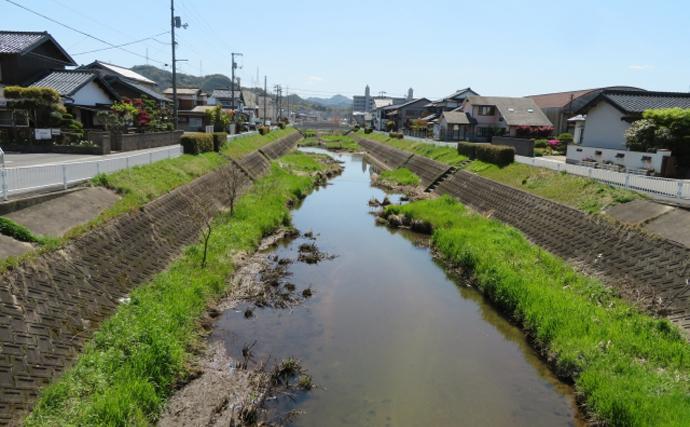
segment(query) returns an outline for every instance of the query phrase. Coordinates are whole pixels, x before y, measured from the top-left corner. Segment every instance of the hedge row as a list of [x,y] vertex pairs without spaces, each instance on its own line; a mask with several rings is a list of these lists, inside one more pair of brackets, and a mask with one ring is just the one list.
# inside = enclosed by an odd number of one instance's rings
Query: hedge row
[[401,132],[389,132],[389,137],[395,139],[402,139],[404,138],[404,134]]
[[280,121],[279,120],[278,125],[281,130],[286,128],[287,125],[285,121]]
[[471,159],[475,159],[476,157],[476,148],[477,144],[471,143],[462,142],[458,142],[457,146],[458,154],[466,156]]
[[221,146],[227,142],[227,140],[228,134],[224,132],[215,132],[211,135],[213,135],[213,148],[215,152],[220,152]]
[[369,134],[373,133],[373,127],[365,127],[364,132],[365,134]]
[[206,152],[210,152],[214,150],[214,134],[193,134],[189,135],[183,135],[180,140],[180,142],[184,149],[184,153],[187,154],[197,155]]
[[259,126],[258,129],[260,135],[265,135],[269,133],[270,131],[270,127],[266,126]]
[[489,145],[481,144],[476,146],[476,156],[478,160],[488,163],[495,164],[499,166],[505,166],[514,162],[515,150],[513,147],[497,145]]

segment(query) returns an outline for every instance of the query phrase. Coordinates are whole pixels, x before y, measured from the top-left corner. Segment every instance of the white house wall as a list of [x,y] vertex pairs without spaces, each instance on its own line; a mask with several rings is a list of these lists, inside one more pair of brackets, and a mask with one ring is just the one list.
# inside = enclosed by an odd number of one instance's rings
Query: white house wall
[[632,126],[628,123],[620,119],[625,115],[607,102],[602,101],[587,112],[587,119],[585,125],[584,137],[582,141],[582,145],[592,147],[616,149],[625,149],[622,145],[625,141],[624,132]]
[[108,95],[94,80],[77,91],[77,93],[72,96],[73,104],[88,106],[94,106],[97,104],[112,104],[113,100]]

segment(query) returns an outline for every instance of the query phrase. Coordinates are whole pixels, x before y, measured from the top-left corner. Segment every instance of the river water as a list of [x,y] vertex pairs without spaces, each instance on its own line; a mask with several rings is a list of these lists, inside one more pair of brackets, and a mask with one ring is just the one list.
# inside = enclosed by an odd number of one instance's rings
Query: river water
[[[339,256],[315,265],[291,264],[289,281],[301,289],[311,284],[316,293],[304,306],[290,311],[257,310],[255,318],[245,319],[242,312],[227,309],[216,324],[211,339],[223,341],[230,354],[239,359],[244,343],[258,342],[253,349],[256,359],[297,357],[321,388],[301,395],[294,402],[283,398],[282,409],[297,409],[305,412],[291,425],[306,426],[582,426],[572,388],[557,379],[529,345],[520,330],[513,325],[480,294],[447,274],[443,266],[432,258],[428,249],[418,248],[412,242],[428,237],[404,230],[394,230],[376,224],[367,203],[372,196],[382,200],[384,191],[370,187],[370,167],[360,155],[341,155],[346,170],[327,187],[315,191],[292,213],[294,226],[303,232],[312,228],[319,249]],[[298,245],[307,241],[301,238],[274,249],[280,257],[296,258]]]

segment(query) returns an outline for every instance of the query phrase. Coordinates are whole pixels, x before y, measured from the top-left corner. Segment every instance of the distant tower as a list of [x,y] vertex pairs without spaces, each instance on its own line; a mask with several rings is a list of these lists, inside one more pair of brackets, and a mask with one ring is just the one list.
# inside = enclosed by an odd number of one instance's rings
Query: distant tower
[[411,87],[408,91],[408,93],[407,100],[409,101],[413,100],[413,90]]
[[366,111],[364,112],[368,112],[372,110],[373,108],[372,102],[370,94],[370,88],[368,84],[365,89],[365,107]]

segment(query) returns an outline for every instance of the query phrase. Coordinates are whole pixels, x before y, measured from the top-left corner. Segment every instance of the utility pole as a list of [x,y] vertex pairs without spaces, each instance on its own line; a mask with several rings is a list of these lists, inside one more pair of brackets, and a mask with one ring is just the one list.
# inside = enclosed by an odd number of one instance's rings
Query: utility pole
[[287,103],[287,109],[288,125],[291,119],[290,104],[289,91],[289,87],[288,85],[286,89]]
[[231,82],[232,100],[232,108],[235,109],[237,108],[235,104],[235,78],[234,73],[237,66],[235,62],[235,56],[242,56],[242,53],[231,53],[232,59],[232,78]]
[[177,23],[174,14],[174,0],[171,0],[171,26],[172,48],[172,75],[173,97],[173,125],[175,130],[177,130],[178,122],[178,105],[177,96],[176,73],[176,55],[175,28]]
[[265,76],[264,96],[264,105],[263,124],[266,125],[267,107],[267,95],[268,97],[267,88],[267,76]]

